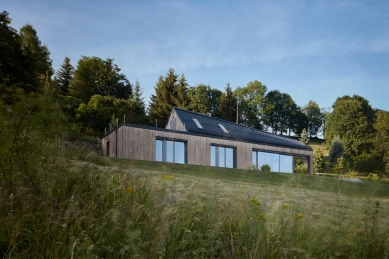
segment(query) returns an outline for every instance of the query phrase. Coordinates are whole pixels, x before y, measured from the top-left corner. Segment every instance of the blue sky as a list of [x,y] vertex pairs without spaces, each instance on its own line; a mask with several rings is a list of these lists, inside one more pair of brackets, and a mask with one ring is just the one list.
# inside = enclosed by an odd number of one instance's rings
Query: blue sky
[[271,90],[275,89],[290,94],[296,103],[302,106],[313,100],[321,107],[330,107],[339,96],[357,94],[366,98],[374,108],[389,110],[389,1],[305,1],[301,0],[281,1],[170,1],[104,1],[100,0],[90,1],[13,0],[2,3],[2,9],[8,11],[12,20],[11,26],[18,30],[28,22],[37,30],[39,38],[50,50],[54,69],[58,69],[66,56],[70,57],[74,67],[81,56],[96,56],[104,59],[113,58],[122,71],[132,83],[139,79],[147,104],[159,76],[166,74],[169,68],[173,68],[179,74],[185,74],[189,85],[206,84],[223,91],[228,81],[233,89],[254,80],[260,81]]

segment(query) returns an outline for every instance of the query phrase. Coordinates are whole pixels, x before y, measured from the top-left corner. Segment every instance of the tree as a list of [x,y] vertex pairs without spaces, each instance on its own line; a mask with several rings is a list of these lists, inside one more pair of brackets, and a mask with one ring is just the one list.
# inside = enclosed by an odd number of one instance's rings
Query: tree
[[[31,25],[22,28],[22,36],[20,36],[16,30],[10,26],[11,20],[7,11],[0,12],[0,77],[0,98],[7,104],[16,103],[21,90],[26,93],[35,92],[39,92],[43,90],[43,86],[45,82],[46,71],[51,69],[51,61],[49,58],[49,53],[46,47],[42,47],[35,30],[33,29]],[[45,67],[39,70],[38,65],[41,62],[47,62]]]
[[236,114],[237,100],[233,93],[229,83],[228,83],[226,88],[225,89],[225,93],[223,93],[220,99],[220,102],[216,113],[215,116],[221,119],[223,119],[232,122],[236,122]]
[[303,105],[302,112],[305,114],[307,121],[306,129],[310,137],[312,137],[316,135],[322,124],[322,118],[323,116],[319,107],[317,103],[311,100],[310,100],[308,104],[304,106]]
[[274,133],[280,132],[281,134],[287,131],[293,123],[295,119],[297,112],[297,106],[289,94],[279,92],[278,90],[275,90],[268,92],[264,99],[262,107],[262,112],[264,121],[267,125],[271,127]]
[[239,118],[238,122],[244,125],[262,130],[263,128],[261,121],[262,119],[261,107],[264,96],[268,88],[260,82],[256,80],[249,82],[246,87],[239,87],[234,90],[234,95],[238,97],[239,103]]
[[381,155],[384,160],[385,155],[388,154],[389,150],[389,111],[380,110],[376,112],[376,117],[374,125],[375,132],[374,143],[375,148]]
[[24,55],[30,57],[28,58],[30,68],[34,73],[36,78],[40,78],[44,81],[46,77],[47,73],[50,79],[53,73],[52,65],[52,61],[50,58],[50,53],[46,45],[42,45],[37,35],[37,33],[31,24],[27,24],[20,29],[20,35],[21,47]]
[[313,154],[313,166],[315,171],[317,172],[324,168],[325,163],[324,158],[324,156],[320,148],[316,148]]
[[121,69],[115,64],[113,64],[113,59],[109,59],[103,60],[97,57],[91,57],[83,56],[78,62],[77,67],[74,73],[74,77],[70,84],[69,92],[71,96],[81,99],[84,103],[88,103],[89,99],[94,95],[109,96],[126,99],[130,97],[132,93],[132,86],[123,73],[120,73]]
[[71,64],[70,62],[70,58],[66,57],[65,58],[59,70],[57,71],[55,80],[57,83],[57,87],[59,91],[62,95],[67,95],[69,92],[69,87],[74,75],[74,68]]
[[179,108],[188,108],[189,105],[188,88],[185,77],[184,75],[178,76],[175,72],[171,67],[165,76],[160,76],[154,88],[156,94],[151,96],[149,106],[149,111],[150,125],[155,125],[156,120],[158,126],[163,127],[167,124],[172,108],[175,106]]
[[309,141],[308,134],[306,130],[304,128],[303,130],[300,137],[299,141],[304,144],[307,145],[308,145]]
[[374,128],[373,129],[374,117],[374,112],[367,100],[355,94],[353,97],[345,96],[338,98],[333,105],[333,111],[329,117],[326,127],[325,137],[327,141],[327,146],[329,146],[331,141],[334,137],[339,135],[342,140],[345,150],[352,160],[353,162],[360,155],[363,153],[369,153],[372,148]]
[[133,113],[136,117],[129,120],[134,122],[132,123],[148,125],[148,118],[146,114],[144,99],[142,96],[142,88],[141,90],[139,81],[136,81],[135,84],[133,96],[131,98],[132,109]]
[[220,97],[222,96],[222,92],[217,89],[213,89],[208,85],[200,84],[195,86],[190,87],[188,91],[188,97],[190,101],[189,109],[192,111],[204,114],[213,116],[217,110],[218,105],[220,101]]
[[87,105],[82,103],[77,110],[76,119],[78,124],[82,130],[84,132],[95,135],[99,135],[104,132],[105,128],[109,127],[109,123],[111,122],[113,117],[118,120],[118,124],[122,124],[124,121],[124,114],[127,123],[138,123],[140,118],[137,115],[135,107],[136,107],[131,99],[124,100],[109,96],[93,95]]
[[337,162],[337,159],[345,155],[345,150],[342,142],[339,136],[337,136],[333,138],[329,153],[329,161],[333,164]]

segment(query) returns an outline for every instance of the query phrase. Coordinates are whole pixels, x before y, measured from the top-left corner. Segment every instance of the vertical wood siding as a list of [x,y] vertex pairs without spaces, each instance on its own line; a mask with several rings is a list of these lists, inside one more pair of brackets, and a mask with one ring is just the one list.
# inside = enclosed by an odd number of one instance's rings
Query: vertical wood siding
[[[109,140],[109,156],[141,160],[146,160],[155,161],[155,153],[156,137],[163,137],[180,140],[185,140],[187,143],[187,164],[210,166],[211,161],[210,156],[210,146],[213,144],[232,146],[236,148],[237,156],[236,167],[239,169],[247,169],[252,163],[252,150],[255,149],[272,152],[309,157],[309,172],[313,174],[313,152],[308,150],[303,150],[284,147],[277,147],[222,139],[185,134],[184,133],[160,131],[157,129],[143,128],[139,128],[127,126],[122,126],[104,137],[101,141],[102,149],[104,156],[107,154],[106,149]],[[177,120],[177,125],[180,120]],[[117,139],[117,145],[116,147],[116,140]],[[116,148],[118,152],[116,154]]]

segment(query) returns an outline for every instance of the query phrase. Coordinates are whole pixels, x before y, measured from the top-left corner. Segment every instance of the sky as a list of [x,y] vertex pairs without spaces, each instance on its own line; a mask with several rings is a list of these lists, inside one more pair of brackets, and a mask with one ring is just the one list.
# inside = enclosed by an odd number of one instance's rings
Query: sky
[[65,57],[70,57],[74,67],[82,56],[95,56],[103,59],[112,58],[131,83],[140,82],[146,104],[155,92],[154,86],[160,75],[165,75],[171,67],[179,75],[184,74],[189,85],[205,84],[224,91],[228,82],[233,88],[246,86],[248,82],[256,80],[267,86],[268,91],[275,90],[290,94],[297,105],[304,106],[312,99],[321,107],[331,107],[338,97],[357,94],[367,99],[373,108],[389,110],[389,0],[347,1],[286,0],[256,1],[246,0],[238,1],[220,0],[208,1],[204,0],[182,1],[171,0],[159,1],[113,0],[109,1],[97,0],[92,1],[72,0],[63,1],[41,0],[15,0],[3,2],[0,8],[8,12],[12,21],[11,26],[17,30],[28,23],[34,27],[41,42],[49,48],[55,71],[59,68]]

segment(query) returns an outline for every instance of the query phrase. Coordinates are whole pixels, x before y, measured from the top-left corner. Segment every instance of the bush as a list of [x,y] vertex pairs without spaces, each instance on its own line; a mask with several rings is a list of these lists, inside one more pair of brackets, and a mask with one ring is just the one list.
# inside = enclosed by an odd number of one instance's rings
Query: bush
[[271,167],[268,165],[266,164],[261,166],[261,171],[264,172],[271,172]]
[[383,163],[382,158],[379,154],[375,153],[373,154],[363,154],[357,157],[355,162],[354,165],[354,170],[358,171],[365,174],[372,173],[380,174],[380,173],[384,172],[385,168],[385,164]]
[[301,165],[296,165],[294,168],[294,173],[301,174],[308,174],[308,168],[303,164],[299,164]]

